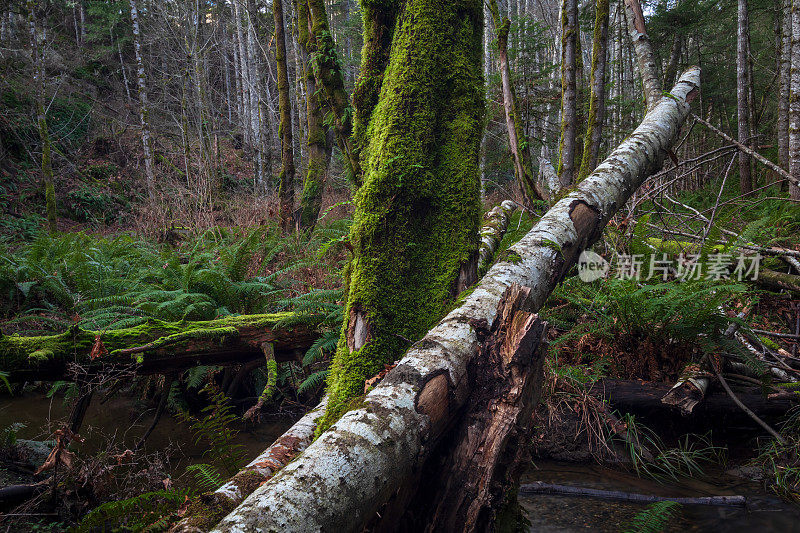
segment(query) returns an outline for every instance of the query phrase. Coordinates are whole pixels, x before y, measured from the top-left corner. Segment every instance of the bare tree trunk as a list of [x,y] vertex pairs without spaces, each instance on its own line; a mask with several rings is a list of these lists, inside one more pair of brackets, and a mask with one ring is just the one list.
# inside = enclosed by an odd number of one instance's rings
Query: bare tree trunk
[[254,133],[251,129],[252,123],[251,117],[253,112],[251,106],[251,100],[250,93],[252,89],[250,78],[250,70],[248,64],[248,56],[246,50],[247,45],[245,39],[245,34],[244,27],[245,21],[242,16],[241,0],[233,0],[234,12],[234,24],[236,28],[236,42],[238,50],[239,64],[238,70],[240,75],[241,85],[241,91],[240,96],[242,103],[243,114],[240,115],[241,125],[245,144],[249,146],[253,143]]
[[137,65],[137,84],[139,95],[140,107],[141,137],[143,148],[143,154],[148,193],[151,200],[155,198],[155,188],[154,167],[149,119],[149,110],[146,81],[144,66],[141,51],[141,38],[137,5],[137,0],[130,0],[131,18],[133,33],[134,48]]
[[508,18],[500,19],[499,11],[496,0],[489,0],[489,9],[491,13],[498,44],[498,60],[501,79],[504,109],[510,150],[512,154],[516,179],[525,204],[530,208],[534,199],[546,199],[549,195],[538,186],[531,164],[530,145],[519,116],[515,91],[511,81],[511,74],[507,50],[508,46],[509,32],[511,24]]
[[[749,28],[747,0],[738,0],[737,31],[737,107],[738,141],[743,144],[749,144],[750,135],[750,80],[748,74],[748,54]],[[747,194],[752,192],[753,187],[751,171],[751,164],[749,155],[741,151],[738,155],[740,190],[741,194]]]
[[28,0],[27,5],[32,61],[34,68],[34,82],[36,89],[37,124],[41,143],[42,154],[41,159],[41,168],[45,194],[46,214],[49,232],[53,234],[56,230],[56,204],[52,166],[51,143],[46,117],[45,103],[45,73],[42,54],[36,27],[36,1]]
[[[791,11],[792,32],[791,43],[791,80],[789,106],[789,171],[792,176],[800,178],[800,0],[792,0]],[[794,199],[800,199],[800,187],[792,182],[789,186],[790,196]]]
[[253,156],[258,182],[262,187],[266,184],[263,157],[263,128],[260,103],[262,82],[258,46],[255,33],[255,22],[256,12],[251,1],[248,1],[245,9],[246,19],[246,43],[250,102],[250,129],[252,133],[251,145],[253,149]]
[[646,31],[644,16],[638,0],[624,0],[629,34],[636,52],[637,62],[647,106],[648,112],[653,109],[661,97],[661,88],[655,62],[655,57],[652,46]]
[[292,115],[287,66],[285,32],[282,0],[273,0],[273,12],[275,23],[276,54],[280,118],[279,130],[281,135],[281,170],[279,178],[280,224],[284,231],[290,231],[294,225],[294,184],[295,172],[293,150],[291,119]]
[[591,77],[590,81],[591,91],[589,106],[589,115],[587,123],[587,130],[584,137],[584,147],[578,181],[585,179],[597,165],[605,117],[605,78],[607,59],[609,16],[609,0],[597,0],[591,64]]
[[577,44],[579,32],[577,0],[562,0],[561,36],[562,42],[562,54],[561,73],[562,77],[561,118],[561,133],[559,149],[559,163],[557,171],[562,188],[570,186],[574,183],[576,170],[577,118],[577,93],[576,78],[577,56]]
[[[779,0],[780,11],[778,16],[780,25],[779,62],[778,66],[779,78],[778,105],[776,127],[777,131],[778,161],[780,168],[790,169],[789,158],[789,132],[791,75],[792,27],[792,0]],[[788,183],[782,182],[782,189],[786,190]]]
[[686,72],[671,92],[672,98],[664,98],[630,137],[575,190],[552,207],[525,237],[509,250],[509,260],[497,262],[469,295],[421,340],[406,351],[406,345],[388,354],[392,358],[403,356],[397,366],[351,410],[270,481],[261,486],[217,526],[214,532],[236,530],[287,531],[357,531],[389,502],[405,496],[399,492],[432,454],[459,418],[472,389],[469,370],[480,352],[482,336],[503,317],[498,315],[499,302],[508,287],[514,283],[531,288],[529,312],[538,311],[561,278],[575,265],[580,253],[600,237],[607,222],[660,163],[676,139],[689,110],[689,103],[698,93],[701,72],[695,68]]

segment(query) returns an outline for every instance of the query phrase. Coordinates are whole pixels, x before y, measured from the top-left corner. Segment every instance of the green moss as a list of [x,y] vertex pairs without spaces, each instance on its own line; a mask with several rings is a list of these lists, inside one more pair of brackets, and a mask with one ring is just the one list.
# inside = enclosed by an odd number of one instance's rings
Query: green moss
[[31,370],[45,365],[52,366],[63,365],[67,360],[74,361],[87,360],[99,333],[104,346],[109,352],[105,360],[116,359],[121,363],[136,361],[130,356],[119,354],[119,350],[152,343],[152,349],[169,345],[178,347],[198,339],[218,338],[221,343],[227,338],[238,335],[238,329],[242,327],[261,327],[265,329],[279,327],[279,323],[291,317],[293,313],[280,313],[231,317],[209,321],[185,321],[171,322],[152,320],[134,327],[101,332],[81,329],[76,327],[57,335],[26,337],[15,335],[0,337],[0,370],[13,372]]
[[355,314],[365,316],[371,339],[364,347],[351,351],[347,344],[347,318],[329,376],[329,408],[320,425],[322,431],[347,410],[350,400],[363,394],[364,381],[398,358],[439,319],[453,295],[452,290],[462,265],[477,251],[480,215],[478,158],[484,110],[482,68],[482,5],[480,1],[410,0],[396,19],[389,61],[384,72],[380,94],[367,126],[362,155],[364,183],[355,196],[356,210],[350,239],[355,251],[349,267],[347,317]]

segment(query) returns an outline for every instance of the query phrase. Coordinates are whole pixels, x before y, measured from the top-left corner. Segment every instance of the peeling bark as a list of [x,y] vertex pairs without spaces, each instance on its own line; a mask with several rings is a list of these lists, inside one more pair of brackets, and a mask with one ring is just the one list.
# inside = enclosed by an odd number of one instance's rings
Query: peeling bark
[[523,239],[509,249],[504,261],[497,262],[469,295],[421,340],[413,345],[395,368],[364,398],[359,407],[346,413],[299,457],[257,490],[219,524],[214,531],[356,531],[373,518],[375,512],[396,494],[404,482],[431,456],[449,424],[456,420],[471,393],[468,368],[480,351],[479,331],[494,326],[500,299],[511,283],[531,287],[530,313],[539,310],[552,290],[576,261],[581,251],[598,239],[604,226],[640,185],[661,164],[666,150],[672,146],[688,113],[689,103],[699,91],[700,71],[694,67],[685,73],[671,92],[672,97],[662,99],[639,126],[584,182],[549,210]]
[[486,213],[484,223],[481,229],[480,236],[481,240],[478,251],[477,271],[479,276],[483,274],[490,267],[496,251],[500,244],[504,236],[511,216],[516,209],[516,204],[510,200],[506,200]]

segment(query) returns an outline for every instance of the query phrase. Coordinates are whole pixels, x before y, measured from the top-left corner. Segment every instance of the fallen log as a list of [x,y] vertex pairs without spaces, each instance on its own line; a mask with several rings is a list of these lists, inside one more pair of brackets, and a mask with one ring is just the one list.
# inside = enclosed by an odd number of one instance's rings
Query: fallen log
[[380,507],[390,500],[432,455],[446,432],[458,419],[471,392],[468,369],[482,347],[478,334],[494,326],[501,297],[514,282],[531,288],[531,313],[539,310],[556,285],[576,263],[580,252],[597,240],[608,221],[652,172],[657,170],[677,136],[689,111],[689,104],[699,92],[700,70],[696,67],[685,72],[671,92],[645,118],[642,124],[588,177],[547,212],[524,238],[508,250],[463,301],[422,339],[413,345],[395,368],[364,399],[360,406],[346,413],[295,460],[254,493],[217,525],[215,531],[246,530],[275,531],[356,531],[373,518]]
[[746,498],[740,495],[726,496],[686,497],[667,497],[596,489],[590,488],[536,482],[521,485],[519,490],[520,494],[542,494],[576,496],[618,500],[623,501],[648,503],[664,501],[670,501],[682,504],[691,505],[729,506],[742,507],[746,506]]
[[268,342],[275,346],[275,359],[279,362],[297,359],[296,351],[304,352],[318,336],[316,329],[319,319],[311,318],[291,325],[292,313],[236,316],[207,321],[189,321],[167,322],[153,319],[135,327],[102,331],[85,330],[75,326],[63,333],[55,335],[27,337],[16,335],[0,335],[0,369],[10,374],[9,379],[13,381],[62,379],[69,363],[84,363],[88,365],[129,364],[140,374],[170,373],[198,365],[218,365],[246,362],[263,357],[262,344]]
[[496,252],[506,232],[510,217],[517,208],[516,204],[509,200],[505,200],[500,204],[491,209],[484,217],[484,223],[480,232],[480,238],[481,240],[478,251],[478,261],[477,270],[479,276],[483,275],[490,266]]
[[318,420],[324,415],[327,404],[327,398],[323,398],[321,402],[299,420],[270,446],[219,488],[212,492],[195,497],[186,508],[182,519],[170,528],[170,533],[190,533],[206,531],[233,509],[258,487],[264,483],[299,454],[311,443]]
[[[469,373],[472,391],[467,403],[467,410],[437,451],[417,475],[406,481],[396,497],[375,515],[380,518],[369,528],[378,531],[397,530],[412,531],[484,531],[490,529],[498,512],[516,512],[511,508],[505,510],[507,495],[518,486],[520,474],[529,463],[530,443],[533,436],[532,412],[540,397],[546,346],[547,324],[529,311],[531,288],[513,285],[503,294],[498,311],[498,318],[482,344],[481,353],[473,360]],[[419,398],[421,406],[436,394]],[[440,379],[442,385],[446,387],[446,380]]]

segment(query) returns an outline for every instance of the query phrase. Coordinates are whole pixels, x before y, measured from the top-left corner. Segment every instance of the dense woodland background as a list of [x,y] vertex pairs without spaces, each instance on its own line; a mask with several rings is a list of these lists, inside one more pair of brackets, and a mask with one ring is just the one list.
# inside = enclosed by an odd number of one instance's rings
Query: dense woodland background
[[[0,372],[17,397],[62,397],[72,412],[66,424],[77,430],[92,398],[122,390],[137,402],[131,410],[174,414],[209,448],[211,456],[176,476],[144,441],[109,440],[104,458],[76,454],[76,464],[46,480],[65,495],[48,527],[120,525],[137,530],[192,516],[183,499],[216,489],[246,461],[235,435],[260,415],[297,415],[322,397],[331,361],[345,341],[354,239],[353,216],[368,203],[358,201],[370,139],[362,111],[376,104],[374,43],[392,42],[374,14],[395,4],[345,0],[295,0],[276,4],[262,0],[127,0],[3,1],[0,13]],[[556,200],[576,187],[642,120],[689,66],[702,68],[702,89],[667,161],[616,214],[594,250],[610,260],[620,254],[716,254],[763,253],[761,279],[684,282],[668,279],[581,281],[570,275],[540,314],[553,324],[543,406],[537,414],[535,453],[559,459],[607,461],[620,453],[609,441],[621,437],[636,475],[667,478],[700,474],[699,464],[718,462],[728,442],[738,442],[768,488],[795,502],[800,492],[797,401],[800,328],[800,190],[791,177],[800,175],[800,7],[789,0],[671,0],[665,1],[491,0],[483,6],[483,68],[468,74],[485,96],[484,128],[479,143],[480,202],[484,212],[507,199],[517,206],[494,256],[518,241]],[[629,416],[603,407],[601,385],[640,380],[658,387],[682,383],[695,370],[714,391],[719,357],[735,361],[722,369],[739,393],[764,400],[768,428],[679,444],[673,421],[660,437]],[[229,328],[287,332],[272,355],[240,361],[209,358],[202,366],[165,366],[143,376],[126,367],[88,372],[98,354],[119,363],[119,351],[175,333],[196,332],[196,342],[221,343]],[[437,311],[396,334],[392,341],[404,347],[421,337],[451,303],[435,301]],[[45,364],[78,350],[59,341],[44,345],[39,337],[67,332],[83,336],[81,354],[63,366]],[[1,456],[13,462],[31,459],[15,444],[22,425],[4,429]],[[390,359],[366,367],[340,411]],[[27,510],[54,509],[38,489]],[[719,426],[695,418],[687,427],[699,434]],[[107,465],[136,457],[125,471]],[[40,473],[15,480],[35,483]],[[42,360],[48,375],[34,375]],[[655,508],[652,520],[670,518]],[[57,453],[48,468],[64,463]]]

